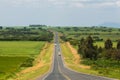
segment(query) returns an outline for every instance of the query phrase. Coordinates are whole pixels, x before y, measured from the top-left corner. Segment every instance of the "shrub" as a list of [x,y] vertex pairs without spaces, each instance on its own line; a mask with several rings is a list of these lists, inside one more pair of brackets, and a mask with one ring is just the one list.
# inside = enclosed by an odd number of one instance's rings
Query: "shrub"
[[22,63],[20,67],[32,67],[33,65],[33,63],[34,59],[32,58],[28,58],[27,60]]

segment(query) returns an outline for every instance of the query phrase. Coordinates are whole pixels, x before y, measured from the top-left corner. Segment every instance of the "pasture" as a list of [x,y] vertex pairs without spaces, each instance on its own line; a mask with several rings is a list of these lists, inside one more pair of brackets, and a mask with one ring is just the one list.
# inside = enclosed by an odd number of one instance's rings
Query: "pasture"
[[41,48],[44,46],[45,42],[35,41],[37,42],[33,41],[0,41],[0,56],[30,56],[39,54]]
[[34,59],[40,52],[42,49],[45,43],[46,42],[42,42],[38,41],[37,42],[33,41],[1,41],[0,44],[0,80],[3,79],[1,80],[5,80],[11,77],[15,76],[16,72],[20,71],[21,70],[23,66],[21,67],[22,64],[27,65],[25,64],[29,65],[30,64],[25,62],[29,60],[32,58]]
[[5,79],[13,76],[14,74],[15,76],[15,72],[16,72],[20,69],[20,65],[25,61],[27,61],[25,60],[29,57],[12,57],[4,56],[0,56],[0,80],[3,79]]
[[[94,42],[94,45],[98,45],[96,46],[100,47],[104,48],[104,42]],[[117,42],[113,42],[113,47],[116,48],[117,44]]]

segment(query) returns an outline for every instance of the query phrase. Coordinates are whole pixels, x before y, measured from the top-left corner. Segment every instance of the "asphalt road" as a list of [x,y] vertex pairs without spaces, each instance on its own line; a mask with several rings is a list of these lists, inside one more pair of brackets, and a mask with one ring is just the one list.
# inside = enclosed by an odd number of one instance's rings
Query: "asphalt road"
[[52,68],[50,72],[39,78],[36,80],[112,80],[114,79],[103,77],[90,75],[81,73],[79,73],[70,69],[65,66],[62,56],[60,47],[58,39],[58,37],[57,33],[56,33],[54,41],[55,41],[55,47],[54,56]]

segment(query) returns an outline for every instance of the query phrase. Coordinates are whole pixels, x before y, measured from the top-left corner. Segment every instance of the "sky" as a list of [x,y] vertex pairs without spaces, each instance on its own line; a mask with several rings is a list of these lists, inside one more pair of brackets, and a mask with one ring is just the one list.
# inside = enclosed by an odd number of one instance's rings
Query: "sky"
[[120,0],[0,0],[0,25],[5,26],[15,26],[20,25],[18,26],[33,24],[43,24],[53,26],[93,26],[98,25],[103,23],[108,22],[120,23]]

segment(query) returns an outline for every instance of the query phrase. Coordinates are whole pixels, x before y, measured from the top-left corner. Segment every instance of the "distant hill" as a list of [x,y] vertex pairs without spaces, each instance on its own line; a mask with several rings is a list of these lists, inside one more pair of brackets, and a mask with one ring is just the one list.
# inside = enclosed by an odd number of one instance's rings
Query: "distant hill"
[[120,28],[120,23],[107,22],[107,23],[100,24],[99,26],[103,26],[110,27],[116,27]]

